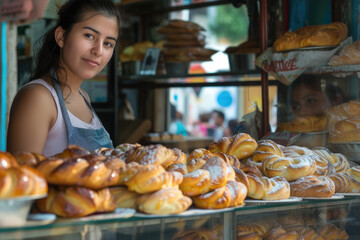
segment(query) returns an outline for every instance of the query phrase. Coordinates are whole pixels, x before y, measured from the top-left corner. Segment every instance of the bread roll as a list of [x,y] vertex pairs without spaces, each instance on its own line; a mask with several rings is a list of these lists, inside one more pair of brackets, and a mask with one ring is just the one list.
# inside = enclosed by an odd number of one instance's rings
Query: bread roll
[[335,185],[333,181],[328,177],[324,176],[308,176],[295,180],[297,181],[290,182],[291,196],[300,197],[308,197],[325,198],[329,198],[333,196],[335,192]]
[[138,209],[144,213],[155,214],[161,214],[159,215],[168,214],[177,214],[183,212],[191,206],[192,200],[188,197],[183,195],[179,189],[175,188],[165,188],[152,193],[145,194],[139,197],[137,200]]
[[136,202],[138,197],[141,196],[141,195],[133,191],[128,190],[127,187],[112,187],[108,189],[110,190],[110,191],[113,196],[117,208],[130,208],[137,209],[137,205]]
[[0,152],[0,169],[7,169],[13,167],[18,167],[18,164],[15,158],[11,153],[7,152]]
[[47,158],[43,155],[44,154],[29,152],[22,152],[14,154],[14,156],[17,162],[21,165],[25,164],[26,165],[33,167],[34,167],[38,166],[36,165]]
[[350,165],[347,159],[343,154],[339,153],[332,153],[331,151],[324,147],[317,147],[313,149],[312,150],[315,154],[325,158],[330,161],[335,171],[339,173],[344,172],[346,172],[350,167]]
[[299,48],[317,46],[335,46],[339,45],[342,41],[346,39],[348,32],[347,26],[343,23],[337,22],[333,22],[335,23],[327,24],[310,26],[306,26],[298,29],[293,32],[287,32],[282,36],[275,41],[273,45],[273,49],[277,52],[281,51],[299,49]]

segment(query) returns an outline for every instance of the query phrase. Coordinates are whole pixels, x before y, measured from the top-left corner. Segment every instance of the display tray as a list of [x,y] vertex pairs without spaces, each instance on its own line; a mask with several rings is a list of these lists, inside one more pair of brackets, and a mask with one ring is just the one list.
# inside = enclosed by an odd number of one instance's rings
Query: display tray
[[289,199],[273,200],[266,200],[250,199],[245,199],[244,203],[280,203],[297,202],[302,201],[302,198],[298,197],[290,197]]
[[69,222],[74,221],[78,222],[82,222],[98,220],[104,220],[115,219],[128,218],[132,217],[135,213],[136,212],[135,209],[127,208],[117,208],[114,212],[106,213],[99,213],[91,215],[85,217],[75,218],[58,218],[57,221],[60,222],[65,222],[63,221]]
[[331,197],[326,198],[310,197],[300,197],[304,200],[336,200],[344,198],[344,195],[340,194],[335,194]]
[[360,196],[360,193],[339,193],[342,194],[344,196]]
[[235,207],[226,208],[220,209],[201,209],[193,207],[192,207],[185,211],[181,213],[177,214],[169,214],[165,215],[153,214],[149,214],[137,212],[135,213],[134,217],[149,218],[169,217],[178,217],[197,216],[213,214],[222,213],[232,211],[236,209],[241,208],[245,206],[245,204],[242,204],[242,205]]

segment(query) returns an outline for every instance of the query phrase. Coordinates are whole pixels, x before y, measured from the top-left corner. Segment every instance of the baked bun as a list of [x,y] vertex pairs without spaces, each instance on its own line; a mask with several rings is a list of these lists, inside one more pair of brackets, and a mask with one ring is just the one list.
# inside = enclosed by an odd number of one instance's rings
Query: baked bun
[[257,143],[256,140],[249,135],[245,133],[240,133],[235,135],[230,138],[225,137],[221,138],[216,142],[211,143],[209,146],[209,150],[214,153],[218,152],[222,152],[229,155],[237,157],[239,159],[241,159],[252,155],[257,147]]
[[153,192],[161,189],[168,188],[177,188],[183,179],[183,175],[178,172],[168,172],[160,165],[141,165],[135,162],[132,162],[123,167],[119,169],[119,183],[127,186],[130,191],[134,191],[141,194]]
[[13,167],[18,167],[18,164],[15,158],[11,153],[7,152],[0,152],[0,169],[7,169]]
[[134,152],[130,155],[128,157],[126,161],[128,163],[132,162],[136,162],[142,165],[161,164],[165,169],[172,164],[175,159],[175,155],[173,150],[166,147],[160,144],[154,144],[156,145],[151,145],[143,146],[136,148]]
[[333,22],[335,23],[327,24],[310,26],[306,26],[298,29],[293,32],[287,32],[282,36],[275,41],[273,45],[273,49],[277,52],[282,51],[297,49],[305,47],[320,46],[336,46],[340,44],[347,37],[348,31],[347,27],[345,24],[338,22]]
[[77,157],[66,159],[62,159],[53,157],[40,162],[36,169],[42,173],[50,184],[69,186],[81,186],[92,189],[97,189],[117,185],[119,181],[119,174],[114,166],[123,166],[124,164],[121,159],[115,158],[107,158],[103,156],[95,155],[89,155],[82,157]]
[[277,144],[271,140],[262,140],[258,142],[258,146],[254,152],[252,157],[253,158],[249,159],[249,162],[254,165],[260,169],[262,169],[262,165],[266,158],[270,157],[271,156],[275,156],[284,157],[283,151],[281,150],[280,145]]
[[319,228],[317,231],[324,239],[340,239],[345,240],[349,239],[349,235],[347,233],[345,229],[339,228],[333,224],[329,223],[327,223],[327,224]]
[[113,197],[108,188],[105,188],[97,191],[88,189],[83,187],[62,187],[56,188],[52,186],[49,190],[48,196],[42,199],[36,200],[36,207],[40,212],[57,214],[56,216],[73,218],[78,217],[83,217],[93,213],[100,212],[113,212],[116,207]]
[[137,200],[138,209],[142,212],[152,214],[177,214],[183,212],[191,206],[192,200],[188,197],[183,195],[179,189],[175,188],[165,188],[152,193],[145,194],[139,197]]
[[300,197],[308,197],[325,198],[329,198],[333,196],[335,192],[335,185],[333,181],[328,177],[324,176],[307,176],[296,180],[297,181],[291,182],[290,181],[291,196]]
[[210,229],[186,229],[188,230],[183,230],[175,233],[171,240],[215,240],[219,240],[219,238],[214,230]]
[[47,158],[43,155],[43,154],[31,152],[22,152],[14,154],[14,156],[17,162],[21,165],[25,164],[26,165],[33,167],[34,167],[38,166],[36,165]]
[[254,199],[270,200],[274,200],[289,199],[290,197],[290,186],[288,182],[285,178],[281,177],[267,178],[269,177],[260,177],[260,178],[253,175],[247,175],[249,183],[248,190],[248,196]]
[[173,171],[181,173],[183,175],[189,174],[188,173],[187,165],[183,163],[175,163],[177,164],[173,164],[169,166],[166,170],[166,171],[171,172],[175,172]]
[[264,239],[273,240],[284,240],[288,239],[295,240],[299,240],[303,239],[301,235],[295,231],[286,231],[281,225],[277,225],[272,229],[267,232]]
[[351,192],[351,183],[347,175],[343,173],[335,173],[329,176],[329,178],[334,182],[335,186],[335,192],[338,193],[344,193]]
[[325,158],[326,159],[331,163],[335,171],[339,173],[346,172],[350,167],[350,165],[347,159],[343,154],[339,153],[332,153],[331,151],[324,147],[317,147],[311,150],[315,153],[315,154]]
[[233,180],[229,180],[225,186],[217,188],[210,192],[196,196],[192,197],[195,206],[199,208],[208,209],[218,209],[237,206],[242,205],[245,198],[247,194],[247,190],[246,186],[239,182]]
[[354,142],[360,142],[360,116],[357,116],[339,121],[331,127],[330,126],[329,133],[329,142],[333,143]]
[[44,177],[35,169],[26,165],[20,167],[0,168],[0,199],[17,197],[21,196],[25,196],[42,194],[46,194],[48,189],[47,183]]
[[110,191],[113,196],[117,208],[130,208],[137,209],[136,200],[141,195],[133,191],[128,190],[127,187],[113,187],[109,188]]

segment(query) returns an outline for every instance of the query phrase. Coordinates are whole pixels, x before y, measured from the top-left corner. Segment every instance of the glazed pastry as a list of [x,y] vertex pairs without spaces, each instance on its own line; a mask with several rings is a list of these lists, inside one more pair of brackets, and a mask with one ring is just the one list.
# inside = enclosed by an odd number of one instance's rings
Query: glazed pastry
[[196,196],[192,197],[195,206],[199,208],[208,209],[218,209],[237,206],[242,205],[245,198],[247,194],[247,190],[246,186],[239,182],[233,180],[229,180],[225,186],[217,188],[210,192]]
[[316,154],[325,158],[330,161],[333,166],[334,170],[339,173],[346,172],[348,168],[349,170],[350,165],[348,161],[344,155],[340,153],[334,153],[330,152],[327,148],[323,147],[318,147],[311,150]]
[[31,195],[46,194],[48,189],[48,186],[46,181],[42,174],[35,169],[29,166],[24,165],[20,167],[0,168],[0,199]]
[[284,157],[284,155],[281,149],[280,150],[280,145],[277,144],[271,140],[262,140],[258,142],[258,146],[255,151],[250,161],[252,163],[261,170],[262,169],[262,165],[266,158],[272,156],[276,155],[274,156]]
[[154,214],[177,214],[183,212],[191,206],[192,200],[188,197],[183,195],[179,189],[175,188],[165,188],[152,193],[148,193],[141,196],[137,199],[137,204],[139,210],[145,213]]
[[239,159],[241,159],[252,155],[257,147],[257,144],[255,140],[249,135],[245,133],[240,133],[235,135],[230,138],[225,137],[221,138],[216,142],[211,143],[209,146],[209,150],[214,153],[218,152],[222,152],[236,157]]
[[333,181],[328,177],[324,176],[308,176],[297,179],[295,182],[290,182],[291,196],[302,197],[310,197],[325,198],[329,198],[333,196],[335,192],[335,185]]
[[52,213],[58,215],[56,216],[73,218],[78,217],[83,217],[93,213],[100,212],[113,212],[116,207],[113,197],[108,188],[105,188],[97,191],[88,189],[83,187],[61,187],[57,188],[53,187],[50,187],[47,197],[40,199],[36,201],[36,206],[39,211],[45,213]]
[[335,186],[335,192],[338,193],[344,193],[351,192],[351,184],[349,178],[345,175],[347,174],[341,173],[335,173],[329,176],[332,181],[334,182]]
[[133,191],[128,190],[127,187],[113,187],[109,188],[110,191],[113,196],[117,208],[130,208],[137,209],[136,201],[139,196],[141,196],[141,195]]
[[126,185],[130,191],[134,191],[141,194],[148,193],[162,189],[167,188],[177,188],[183,179],[183,175],[178,172],[168,172],[160,165],[141,165],[133,162],[119,169],[119,183]]
[[18,163],[13,155],[8,152],[0,152],[0,169],[7,169],[13,167],[17,167],[19,166]]
[[270,200],[274,200],[289,199],[290,197],[290,186],[288,182],[285,178],[281,177],[267,178],[269,177],[260,177],[260,178],[253,175],[247,175],[247,176],[249,183],[248,192],[248,196],[254,199]]
[[17,162],[21,165],[25,164],[26,165],[33,167],[34,167],[38,166],[36,165],[47,158],[42,154],[30,152],[19,152],[21,153],[14,154],[14,156]]

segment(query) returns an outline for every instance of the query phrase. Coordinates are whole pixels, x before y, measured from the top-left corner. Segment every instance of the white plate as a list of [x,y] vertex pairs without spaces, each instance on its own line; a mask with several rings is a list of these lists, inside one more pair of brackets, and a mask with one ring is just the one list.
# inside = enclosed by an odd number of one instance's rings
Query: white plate
[[34,214],[29,214],[27,218],[26,226],[33,226],[46,225],[51,223],[55,221],[56,220],[56,216],[55,214],[47,213],[32,213]]
[[181,213],[177,214],[169,214],[165,215],[153,214],[149,214],[136,212],[134,216],[134,217],[149,218],[168,217],[176,217],[195,216],[204,215],[222,213],[232,211],[235,209],[241,208],[245,206],[245,204],[240,205],[235,207],[219,209],[202,209],[193,207]]
[[90,215],[85,217],[77,218],[58,218],[59,221],[67,221],[65,222],[74,221],[85,221],[102,220],[115,219],[128,218],[132,217],[135,213],[136,212],[135,209],[127,208],[117,208],[114,212],[106,213],[102,213]]
[[250,199],[245,199],[244,203],[282,203],[293,202],[297,202],[302,201],[302,198],[296,197],[290,197],[289,199],[273,200],[266,200]]
[[346,196],[360,196],[360,193],[340,193],[341,195]]
[[344,198],[344,195],[340,194],[335,194],[331,197],[326,198],[310,197],[302,197],[303,200],[335,200]]

